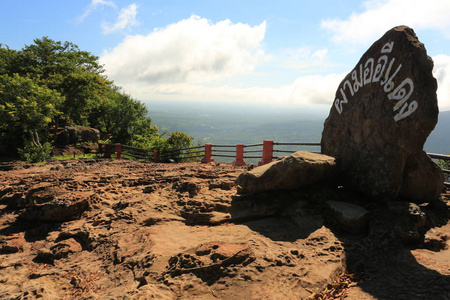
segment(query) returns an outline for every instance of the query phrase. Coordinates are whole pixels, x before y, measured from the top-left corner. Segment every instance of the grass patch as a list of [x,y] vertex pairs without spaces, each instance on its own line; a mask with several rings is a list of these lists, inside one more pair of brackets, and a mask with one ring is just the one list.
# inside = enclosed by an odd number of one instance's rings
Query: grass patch
[[101,154],[91,153],[89,154],[81,155],[83,154],[77,155],[71,155],[55,156],[51,157],[51,160],[56,160],[61,161],[75,159],[84,159],[82,158],[89,159],[97,158],[101,157]]

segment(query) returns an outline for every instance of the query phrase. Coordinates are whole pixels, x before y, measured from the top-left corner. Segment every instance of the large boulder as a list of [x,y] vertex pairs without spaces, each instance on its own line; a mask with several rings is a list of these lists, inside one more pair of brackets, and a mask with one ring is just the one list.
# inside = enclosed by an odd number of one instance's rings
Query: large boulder
[[99,130],[93,128],[80,126],[68,126],[59,130],[56,139],[56,143],[61,146],[77,144],[78,143],[97,143],[99,139],[100,135]]
[[432,74],[433,62],[427,55],[424,45],[420,42],[411,28],[404,26],[399,26],[390,30],[367,50],[355,67],[341,82],[336,92],[336,96],[328,117],[325,122],[321,141],[322,153],[336,157],[338,166],[350,186],[377,200],[385,201],[392,200],[400,196],[419,202],[425,202],[437,199],[443,187],[443,178],[442,173],[422,150],[427,138],[436,125],[439,114],[436,95],[437,83]]
[[294,189],[312,184],[333,176],[336,170],[335,159],[329,156],[320,154],[303,151],[299,151],[280,160],[279,160],[257,167],[250,171],[240,174],[236,181],[237,184],[241,186],[243,192],[260,192],[276,190],[287,190]]

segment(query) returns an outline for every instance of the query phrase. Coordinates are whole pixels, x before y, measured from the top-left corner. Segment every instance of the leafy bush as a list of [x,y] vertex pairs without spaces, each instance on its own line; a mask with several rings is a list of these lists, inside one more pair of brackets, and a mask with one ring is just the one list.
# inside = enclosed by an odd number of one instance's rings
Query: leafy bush
[[[438,160],[437,164],[443,169],[448,170],[450,170],[450,161],[448,160]],[[444,173],[444,179],[446,182],[450,182],[450,174],[446,173]],[[450,153],[446,154],[449,155],[450,155]]]
[[33,163],[45,161],[51,157],[52,146],[49,142],[44,143],[41,147],[37,146],[30,142],[30,143],[26,144],[24,148],[18,149],[18,152],[21,159],[26,161],[29,162]]
[[166,162],[170,160],[173,160],[177,162],[183,161],[187,162],[192,161],[199,161],[196,158],[192,159],[183,159],[182,156],[188,156],[199,155],[200,153],[197,149],[177,150],[186,148],[193,147],[193,143],[192,142],[193,138],[186,134],[182,132],[174,131],[166,138],[162,137],[167,133],[160,134],[153,132],[150,134],[137,134],[133,136],[132,142],[132,146],[141,148],[145,149],[158,150],[160,154],[161,161]]

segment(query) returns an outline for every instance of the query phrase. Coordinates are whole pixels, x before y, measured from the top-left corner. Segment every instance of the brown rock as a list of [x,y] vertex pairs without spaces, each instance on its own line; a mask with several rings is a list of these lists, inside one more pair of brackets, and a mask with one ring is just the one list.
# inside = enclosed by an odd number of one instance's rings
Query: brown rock
[[92,128],[88,127],[76,126],[67,126],[59,131],[57,135],[56,140],[57,145],[61,145],[62,146],[71,144],[82,143],[86,143],[88,142],[93,143],[97,143],[100,135],[99,130]]
[[338,201],[333,201],[331,200],[326,202],[329,208],[330,215],[338,224],[341,228],[348,232],[353,233],[359,233],[364,231],[367,227],[369,219],[369,212],[365,209],[357,205],[350,203]]
[[[400,26],[392,29],[370,47],[362,57],[356,66],[343,80],[337,90],[335,100],[325,124],[321,142],[323,153],[337,158],[337,162],[349,185],[378,200],[391,200],[396,198],[401,190],[402,196],[410,197],[414,192],[405,191],[414,186],[418,187],[420,196],[413,196],[415,201],[432,201],[441,192],[443,179],[439,170],[429,166],[433,163],[423,155],[422,148],[427,138],[437,123],[438,111],[436,91],[437,83],[432,74],[433,62],[427,55],[424,45],[418,40],[413,30],[405,26]],[[427,185],[421,183],[421,174],[427,174],[433,184]]]
[[443,186],[443,174],[440,169],[428,156],[423,150],[417,153],[408,156],[405,166],[402,184],[399,193],[400,196],[416,203],[428,202],[431,200],[439,199]]
[[335,158],[320,154],[303,151],[300,151],[284,158],[256,168],[250,171],[242,173],[235,182],[243,188],[242,192],[260,192],[274,190],[293,189],[312,184],[334,175],[335,171]]
[[38,189],[34,192],[29,192],[28,197],[30,200],[30,204],[27,208],[21,215],[21,217],[27,220],[56,221],[56,222],[73,220],[79,217],[89,206],[89,200],[93,193],[89,192],[68,191],[64,189],[54,186],[47,186],[42,189]]
[[[61,241],[57,244],[51,248],[51,250],[53,254],[53,258],[58,259],[68,257],[70,254],[82,251],[82,245],[73,238],[68,238],[68,239]],[[43,254],[42,252],[41,255]]]

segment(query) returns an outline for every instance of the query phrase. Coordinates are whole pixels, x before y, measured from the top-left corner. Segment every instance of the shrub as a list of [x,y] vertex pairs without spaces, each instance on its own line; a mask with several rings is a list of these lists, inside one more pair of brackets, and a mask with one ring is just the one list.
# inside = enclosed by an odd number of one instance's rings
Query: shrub
[[21,159],[26,161],[29,162],[33,163],[45,161],[51,157],[52,146],[49,142],[44,143],[41,147],[37,146],[30,142],[30,143],[26,144],[24,148],[18,149],[18,152]]
[[[450,170],[450,161],[448,160],[438,160],[437,164],[443,169],[448,170]],[[450,182],[450,174],[448,173],[444,173],[444,179],[446,182]],[[449,155],[450,155],[450,153],[446,154]]]

